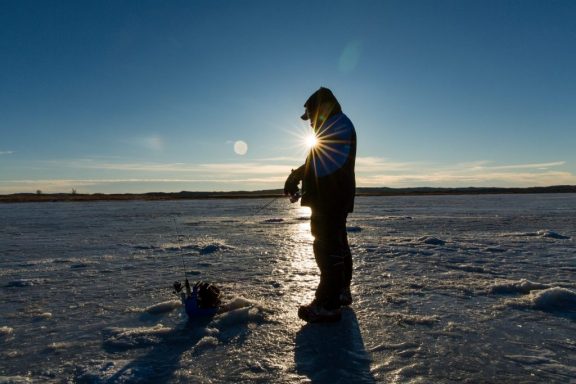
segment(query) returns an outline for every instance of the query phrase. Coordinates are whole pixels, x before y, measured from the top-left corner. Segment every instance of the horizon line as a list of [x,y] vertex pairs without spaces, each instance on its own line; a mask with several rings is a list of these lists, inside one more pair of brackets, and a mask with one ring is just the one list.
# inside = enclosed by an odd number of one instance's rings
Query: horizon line
[[[0,196],[25,195],[82,195],[86,196],[93,195],[136,195],[159,194],[165,194],[163,195],[188,193],[201,194],[227,194],[248,193],[252,194],[261,193],[281,193],[283,188],[274,188],[272,189],[236,190],[225,191],[223,190],[211,190],[207,191],[195,190],[186,190],[166,192],[158,191],[136,192],[114,192],[110,193],[102,192],[92,192],[86,193],[73,191],[71,192],[43,192],[39,190],[35,192],[26,192],[0,193]],[[368,187],[360,186],[356,187],[356,191],[361,190],[382,190],[403,191],[426,190],[450,190],[454,191],[461,190],[527,190],[540,189],[563,188],[572,188],[576,189],[576,185],[564,184],[552,184],[554,185],[538,186],[538,185],[523,187],[476,186],[456,187],[426,186],[404,187],[386,187],[388,186]]]

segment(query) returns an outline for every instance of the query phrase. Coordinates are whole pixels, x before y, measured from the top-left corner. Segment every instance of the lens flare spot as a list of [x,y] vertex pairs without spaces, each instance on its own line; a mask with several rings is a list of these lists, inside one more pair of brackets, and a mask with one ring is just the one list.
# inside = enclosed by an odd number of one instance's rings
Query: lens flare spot
[[239,155],[244,155],[247,153],[248,147],[247,143],[241,140],[234,142],[234,152]]
[[341,72],[345,73],[349,73],[354,71],[357,67],[361,57],[362,51],[362,43],[359,41],[352,41],[346,45],[340,57],[339,64],[339,68]]

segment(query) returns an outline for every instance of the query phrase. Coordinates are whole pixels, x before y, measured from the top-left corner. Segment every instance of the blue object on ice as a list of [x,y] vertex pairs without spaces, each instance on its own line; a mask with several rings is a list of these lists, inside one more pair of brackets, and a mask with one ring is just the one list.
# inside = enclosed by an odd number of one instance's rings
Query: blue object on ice
[[220,307],[209,307],[203,308],[199,307],[198,302],[198,294],[197,289],[198,288],[194,287],[191,295],[185,298],[184,303],[186,312],[189,318],[214,316],[218,311]]

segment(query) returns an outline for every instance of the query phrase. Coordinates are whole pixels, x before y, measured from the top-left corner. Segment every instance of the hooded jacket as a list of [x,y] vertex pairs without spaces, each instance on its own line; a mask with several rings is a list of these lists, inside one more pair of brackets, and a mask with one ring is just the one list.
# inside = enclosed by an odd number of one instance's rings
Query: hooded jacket
[[355,129],[349,118],[343,113],[339,111],[327,119],[320,127],[316,129],[317,143],[311,150],[306,159],[302,181],[302,197],[301,204],[323,212],[338,213],[349,213],[353,211],[355,192],[355,179],[356,135]]

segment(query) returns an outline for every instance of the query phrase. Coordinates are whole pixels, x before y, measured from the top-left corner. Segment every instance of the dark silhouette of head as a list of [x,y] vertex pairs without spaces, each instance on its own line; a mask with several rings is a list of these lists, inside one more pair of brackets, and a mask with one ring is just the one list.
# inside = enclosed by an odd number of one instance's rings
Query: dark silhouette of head
[[342,112],[340,104],[330,89],[323,87],[321,87],[311,95],[304,104],[305,110],[304,114],[300,117],[304,120],[309,120],[313,128],[319,127],[329,118],[334,115]]

